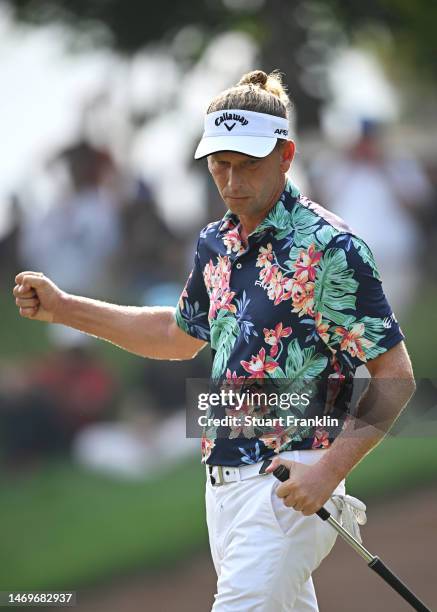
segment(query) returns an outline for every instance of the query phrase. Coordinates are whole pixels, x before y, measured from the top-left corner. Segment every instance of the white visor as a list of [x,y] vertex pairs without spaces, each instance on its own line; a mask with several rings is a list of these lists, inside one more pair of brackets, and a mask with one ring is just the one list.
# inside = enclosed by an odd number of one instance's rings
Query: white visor
[[274,148],[278,138],[287,139],[289,132],[287,119],[268,114],[238,109],[232,109],[212,112],[205,116],[204,133],[193,158],[199,159],[219,151],[233,151],[260,158],[267,156]]

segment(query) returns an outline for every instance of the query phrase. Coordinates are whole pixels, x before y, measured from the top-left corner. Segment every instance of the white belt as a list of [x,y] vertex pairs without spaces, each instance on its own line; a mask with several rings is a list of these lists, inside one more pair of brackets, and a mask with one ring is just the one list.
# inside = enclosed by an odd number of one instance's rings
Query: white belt
[[[266,474],[259,474],[263,461],[254,464],[244,465],[236,467],[220,466],[214,466],[206,465],[206,469],[207,479],[215,486],[233,482],[237,482]],[[321,449],[310,449],[301,451],[285,451],[276,456],[310,465],[317,462],[326,451]],[[212,481],[211,476],[213,477],[214,481]]]
[[207,465],[206,468],[207,478],[214,487],[233,482],[237,482],[258,476],[263,476],[267,474],[260,474],[259,471],[264,462],[262,461],[257,463],[237,467],[219,466],[215,466]]

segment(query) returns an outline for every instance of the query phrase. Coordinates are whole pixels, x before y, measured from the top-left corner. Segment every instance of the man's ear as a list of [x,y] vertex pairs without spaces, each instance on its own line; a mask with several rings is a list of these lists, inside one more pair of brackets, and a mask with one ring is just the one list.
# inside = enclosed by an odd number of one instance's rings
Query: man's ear
[[295,152],[295,143],[290,140],[286,140],[281,149],[281,170],[287,172],[293,160]]

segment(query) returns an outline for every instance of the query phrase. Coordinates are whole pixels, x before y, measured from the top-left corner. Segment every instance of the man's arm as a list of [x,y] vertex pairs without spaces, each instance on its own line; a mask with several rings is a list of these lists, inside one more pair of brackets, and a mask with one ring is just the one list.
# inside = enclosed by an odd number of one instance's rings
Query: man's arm
[[271,472],[280,464],[286,465],[290,470],[290,479],[278,487],[277,494],[284,499],[284,503],[308,515],[315,513],[329,498],[335,488],[350,472],[384,437],[414,393],[415,385],[411,363],[403,341],[396,346],[374,359],[365,363],[371,375],[369,390],[363,397],[358,406],[358,415],[361,421],[357,429],[355,419],[350,420],[345,429],[335,440],[330,448],[326,450],[318,463],[310,466],[275,458],[266,471]]
[[336,439],[321,460],[321,467],[335,474],[339,482],[383,439],[398,417],[412,396],[415,390],[414,376],[411,364],[404,342],[400,342],[396,346],[374,359],[367,362],[366,366],[370,373],[371,379],[368,391],[362,398],[358,405],[357,414],[359,421],[351,418],[345,429]]
[[206,343],[188,335],[179,328],[174,317],[174,307],[143,307],[121,306],[66,293],[41,273],[28,271],[16,275],[16,285],[13,291],[21,317],[37,320],[63,324],[108,341],[128,351],[144,357],[159,359],[180,360],[191,359],[204,347]]

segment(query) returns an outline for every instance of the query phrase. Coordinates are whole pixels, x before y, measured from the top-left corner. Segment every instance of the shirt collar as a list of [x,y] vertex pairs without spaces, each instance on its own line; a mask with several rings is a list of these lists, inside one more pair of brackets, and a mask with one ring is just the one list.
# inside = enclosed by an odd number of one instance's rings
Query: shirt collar
[[[276,203],[269,211],[267,215],[255,229],[251,234],[256,234],[271,228],[278,230],[285,230],[289,225],[289,221],[282,215],[278,214],[278,208],[285,208],[289,213],[300,195],[298,187],[294,185],[287,176],[284,190]],[[228,210],[223,217],[217,232],[220,234],[225,232],[239,224],[239,216]]]

